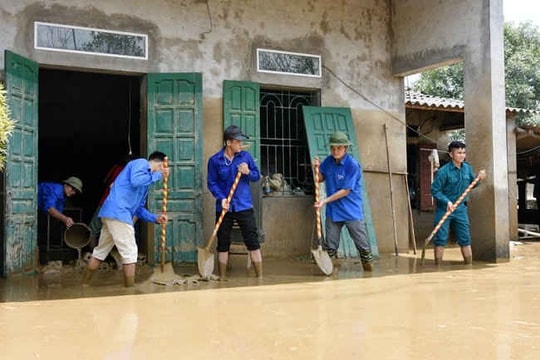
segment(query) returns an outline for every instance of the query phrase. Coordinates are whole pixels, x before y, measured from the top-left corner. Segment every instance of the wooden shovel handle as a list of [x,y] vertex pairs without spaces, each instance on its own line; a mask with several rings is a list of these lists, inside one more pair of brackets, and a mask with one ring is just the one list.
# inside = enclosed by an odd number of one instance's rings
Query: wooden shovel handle
[[[167,222],[161,223],[161,271],[164,272],[165,256],[166,234],[167,226]],[[168,189],[168,177],[163,177],[163,193],[162,212],[165,216],[167,213]],[[168,161],[168,157],[164,157],[164,168],[168,168],[169,164]]]
[[[318,203],[320,198],[319,191],[319,179],[320,175],[319,170],[319,165],[315,165],[314,167],[315,173],[315,202]],[[319,207],[316,207],[316,221],[317,235],[319,239],[321,238],[322,234],[321,222],[320,209]]]
[[[229,205],[235,192],[241,177],[242,174],[239,170],[236,175],[235,179],[232,185],[227,198],[227,203],[228,201]],[[216,235],[227,211],[226,209],[222,209],[222,210],[218,219],[218,220],[215,225],[213,232],[211,236],[211,239],[215,238]],[[208,251],[213,242],[209,241],[206,247],[207,252]]]

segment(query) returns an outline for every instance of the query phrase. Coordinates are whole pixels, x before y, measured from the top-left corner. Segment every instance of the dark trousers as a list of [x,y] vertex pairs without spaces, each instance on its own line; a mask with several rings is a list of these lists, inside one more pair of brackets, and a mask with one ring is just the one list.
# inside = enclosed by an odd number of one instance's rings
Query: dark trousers
[[[225,215],[217,234],[218,244],[217,248],[218,252],[228,252],[231,244],[231,233],[235,220],[239,226],[242,233],[243,240],[248,250],[252,251],[255,250],[260,249],[260,245],[259,241],[255,214],[253,209],[236,212],[227,212]],[[221,213],[216,213],[216,222],[219,217]]]

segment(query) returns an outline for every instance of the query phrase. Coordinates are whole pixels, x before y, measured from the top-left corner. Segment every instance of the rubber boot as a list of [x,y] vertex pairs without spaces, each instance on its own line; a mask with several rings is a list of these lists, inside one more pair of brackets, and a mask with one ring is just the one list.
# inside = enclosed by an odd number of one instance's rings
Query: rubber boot
[[373,267],[371,262],[364,262],[366,263],[362,263],[363,270],[369,272],[373,271]]
[[472,263],[472,250],[470,245],[466,246],[462,246],[461,248],[461,252],[464,260],[464,264],[467,265],[473,264]]
[[434,255],[435,265],[437,266],[441,266],[442,264],[442,260],[444,252],[444,247],[442,246],[435,246],[434,249]]
[[263,274],[262,266],[262,262],[257,262],[253,261],[252,264],[255,271],[256,277],[258,278],[262,278]]
[[124,286],[127,288],[134,287],[135,283],[135,277],[133,276],[128,276],[124,275]]
[[219,272],[220,277],[219,280],[222,281],[228,281],[227,275],[227,268],[228,264],[226,263],[218,262]]
[[91,270],[87,268],[86,269],[83,275],[82,284],[84,286],[89,286],[92,279],[96,270]]

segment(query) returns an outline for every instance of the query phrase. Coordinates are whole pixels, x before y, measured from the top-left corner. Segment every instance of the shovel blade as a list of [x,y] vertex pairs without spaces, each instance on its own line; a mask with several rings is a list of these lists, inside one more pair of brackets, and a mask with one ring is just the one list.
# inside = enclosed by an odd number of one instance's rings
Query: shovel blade
[[205,248],[198,248],[198,269],[199,273],[202,278],[206,278],[210,277],[213,273],[214,269],[214,254],[210,251]]
[[176,274],[173,267],[171,263],[165,263],[162,270],[159,266],[154,271],[154,273],[149,280],[153,283],[161,285],[171,285],[174,280],[182,278]]
[[333,270],[333,264],[331,259],[327,252],[323,250],[321,246],[314,250],[311,250],[316,263],[320,269],[325,275],[329,275],[332,274]]

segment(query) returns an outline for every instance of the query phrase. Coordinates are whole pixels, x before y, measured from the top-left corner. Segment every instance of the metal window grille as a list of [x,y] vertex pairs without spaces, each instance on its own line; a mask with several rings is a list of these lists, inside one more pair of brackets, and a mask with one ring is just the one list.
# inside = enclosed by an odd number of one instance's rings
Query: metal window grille
[[261,149],[261,172],[265,175],[271,176],[276,173],[281,173],[291,189],[300,188],[307,194],[313,193],[313,179],[310,167],[309,151],[302,110],[302,105],[318,105],[318,94],[314,92],[302,92],[294,91],[261,89],[260,94],[261,127],[260,131]]

